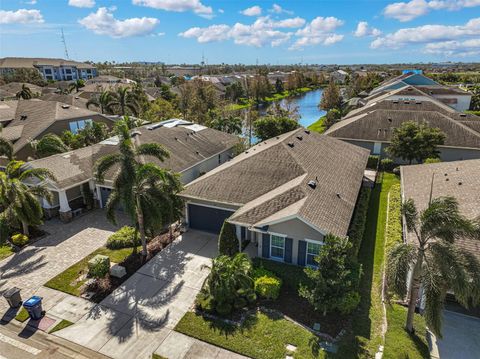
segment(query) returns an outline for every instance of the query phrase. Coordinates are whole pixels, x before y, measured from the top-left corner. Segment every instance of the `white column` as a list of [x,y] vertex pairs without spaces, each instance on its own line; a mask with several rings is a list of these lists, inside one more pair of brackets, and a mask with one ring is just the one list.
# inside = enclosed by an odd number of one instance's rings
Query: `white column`
[[59,193],[60,212],[67,212],[71,211],[66,193],[66,191],[65,190],[57,192]]
[[99,207],[102,208],[104,207],[104,202],[103,204],[100,188],[101,187],[97,186],[96,187],[97,198],[99,202]]

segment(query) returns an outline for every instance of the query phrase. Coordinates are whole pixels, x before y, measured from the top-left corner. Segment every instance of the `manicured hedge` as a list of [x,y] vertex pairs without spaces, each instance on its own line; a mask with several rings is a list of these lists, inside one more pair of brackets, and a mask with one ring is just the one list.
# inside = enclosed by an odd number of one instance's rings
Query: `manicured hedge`
[[309,279],[304,271],[304,267],[288,264],[283,263],[257,257],[252,260],[255,268],[262,268],[267,270],[273,273],[282,280],[283,284],[293,289],[298,289],[301,283],[305,285],[309,283]]
[[278,298],[283,280],[272,274],[270,275],[264,275],[259,277],[255,279],[254,284],[254,288],[256,293],[261,297],[274,300]]
[[392,172],[396,165],[392,159],[387,158],[380,160],[380,166],[381,170],[388,172]]
[[218,244],[219,254],[222,255],[234,256],[235,254],[239,252],[239,242],[236,236],[235,227],[234,225],[229,223],[225,221],[223,224],[219,237]]
[[368,169],[372,169],[376,170],[379,164],[380,157],[377,155],[370,155],[368,159],[367,166]]
[[131,248],[140,245],[140,240],[138,237],[135,242],[135,228],[128,226],[124,226],[110,236],[107,240],[106,248],[114,250],[114,249]]
[[385,239],[385,250],[387,254],[391,249],[395,245],[403,242],[402,236],[401,207],[402,203],[401,198],[401,189],[400,184],[396,184],[391,187],[389,194],[388,210],[388,214],[386,226]]
[[367,187],[362,187],[359,196],[355,209],[348,233],[349,238],[352,245],[351,252],[353,257],[357,258],[359,250],[361,246],[365,229],[370,197],[371,192],[371,188]]

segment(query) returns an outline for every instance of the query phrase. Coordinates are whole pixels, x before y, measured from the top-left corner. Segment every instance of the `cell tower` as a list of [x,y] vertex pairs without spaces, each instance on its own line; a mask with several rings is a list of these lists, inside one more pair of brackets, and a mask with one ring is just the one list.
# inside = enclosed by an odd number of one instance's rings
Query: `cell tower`
[[66,42],[64,34],[63,28],[61,28],[61,40],[64,46],[64,51],[66,59],[69,59],[69,56]]

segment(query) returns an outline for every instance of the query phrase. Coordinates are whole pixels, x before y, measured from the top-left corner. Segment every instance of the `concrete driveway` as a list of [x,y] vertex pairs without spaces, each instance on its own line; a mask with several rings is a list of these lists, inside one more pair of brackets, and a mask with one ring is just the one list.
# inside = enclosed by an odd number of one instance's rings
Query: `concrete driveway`
[[60,331],[56,335],[114,358],[151,358],[151,354],[159,347],[185,313],[192,307],[196,296],[209,272],[204,266],[210,264],[213,257],[217,255],[217,236],[203,232],[189,231],[157,255],[103,301],[94,307],[74,325]]
[[478,359],[480,356],[480,319],[450,311],[445,310],[443,313],[443,339],[436,338],[433,334],[430,333],[431,359]]

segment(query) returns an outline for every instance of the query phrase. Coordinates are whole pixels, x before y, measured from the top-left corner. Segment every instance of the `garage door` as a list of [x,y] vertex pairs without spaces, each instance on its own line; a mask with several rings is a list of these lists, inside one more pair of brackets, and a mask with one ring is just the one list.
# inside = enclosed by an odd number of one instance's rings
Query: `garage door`
[[208,207],[192,204],[188,204],[188,208],[189,224],[190,228],[209,232],[214,233],[219,233],[223,224],[225,219],[229,217],[233,214],[233,211],[226,210]]

